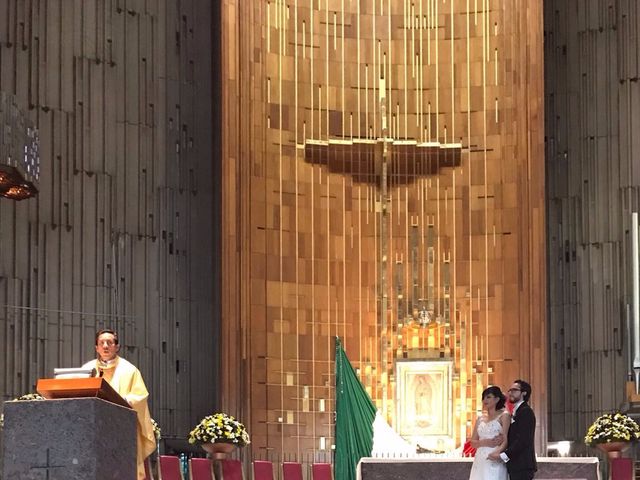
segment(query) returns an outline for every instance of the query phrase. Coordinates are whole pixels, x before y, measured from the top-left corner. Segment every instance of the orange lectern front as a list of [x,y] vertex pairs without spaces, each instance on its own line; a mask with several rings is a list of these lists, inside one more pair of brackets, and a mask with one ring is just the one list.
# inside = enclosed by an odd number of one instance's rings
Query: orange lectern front
[[129,404],[114,390],[104,378],[98,377],[92,377],[90,378],[43,379],[38,380],[36,388],[37,392],[47,399],[87,398],[92,397],[99,398],[124,407],[130,408]]

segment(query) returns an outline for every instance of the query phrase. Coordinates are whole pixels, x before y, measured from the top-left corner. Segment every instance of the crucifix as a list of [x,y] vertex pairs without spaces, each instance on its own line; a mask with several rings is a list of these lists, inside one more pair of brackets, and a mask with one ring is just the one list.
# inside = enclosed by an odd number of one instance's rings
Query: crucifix
[[51,469],[62,468],[66,468],[68,465],[51,465],[50,456],[50,450],[48,447],[46,450],[46,461],[45,465],[37,466],[30,466],[31,470],[42,470],[46,473],[45,479],[50,480]]
[[[375,186],[380,198],[375,210],[380,214],[378,275],[380,296],[380,306],[378,320],[379,327],[385,325],[385,317],[389,306],[387,268],[391,255],[388,237],[390,216],[391,189],[411,184],[417,179],[438,174],[442,168],[461,166],[461,143],[420,142],[414,139],[393,139],[388,131],[386,88],[384,79],[380,79],[379,92],[379,107],[381,126],[381,136],[377,138],[340,138],[324,140],[304,139],[304,158],[307,163],[321,165],[331,173],[351,177],[354,183],[363,183]],[[396,258],[396,272],[395,291],[398,315],[398,328],[414,311],[418,312],[416,320],[422,327],[441,319],[434,312],[433,234],[435,230],[433,221],[428,221],[427,238],[428,244],[427,298],[418,298],[418,234],[418,217],[412,217],[411,254],[407,256],[413,264],[412,292],[414,305],[406,305],[402,282],[404,257]],[[381,358],[385,358],[390,344],[389,339],[381,334],[380,343]],[[443,309],[448,308],[448,285],[444,285],[445,295]],[[444,275],[448,281],[449,265],[445,258]],[[420,308],[415,302],[420,301]]]

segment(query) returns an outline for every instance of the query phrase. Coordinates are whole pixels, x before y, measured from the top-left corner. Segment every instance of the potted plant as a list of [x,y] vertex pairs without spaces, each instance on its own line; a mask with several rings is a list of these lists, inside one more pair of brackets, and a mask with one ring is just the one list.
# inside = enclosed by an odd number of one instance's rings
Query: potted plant
[[223,458],[226,454],[231,452],[236,447],[244,447],[250,443],[250,439],[248,434],[244,425],[233,417],[222,413],[214,413],[203,418],[189,434],[189,443],[194,444],[199,443],[204,450]]
[[615,458],[620,456],[622,451],[635,441],[640,440],[640,426],[632,419],[628,416],[618,412],[603,415],[597,418],[589,428],[584,440],[586,445],[595,447],[607,453],[610,458]]

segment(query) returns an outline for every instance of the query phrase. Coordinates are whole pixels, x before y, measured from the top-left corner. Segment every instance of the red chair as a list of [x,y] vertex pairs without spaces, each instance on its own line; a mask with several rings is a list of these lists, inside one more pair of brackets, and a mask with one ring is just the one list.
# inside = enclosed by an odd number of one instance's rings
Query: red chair
[[615,458],[610,460],[610,464],[611,478],[617,480],[633,480],[634,476],[633,471],[633,460],[630,458]]
[[180,467],[180,461],[177,456],[161,455],[159,457],[159,480],[184,480],[182,474]]
[[243,480],[242,464],[240,460],[230,459],[221,460],[222,480]]
[[300,463],[292,462],[283,462],[283,480],[303,480],[302,473],[302,466]]
[[332,480],[332,475],[331,464],[327,463],[314,463],[312,466],[312,480]]
[[150,463],[150,458],[148,457],[144,462],[145,476],[145,480],[154,480],[154,478],[151,472]]
[[214,480],[214,476],[211,463],[209,459],[205,458],[191,458],[189,461],[189,476],[190,480]]
[[273,480],[273,466],[271,461],[265,461],[257,460],[253,462],[253,473],[254,475],[253,480]]

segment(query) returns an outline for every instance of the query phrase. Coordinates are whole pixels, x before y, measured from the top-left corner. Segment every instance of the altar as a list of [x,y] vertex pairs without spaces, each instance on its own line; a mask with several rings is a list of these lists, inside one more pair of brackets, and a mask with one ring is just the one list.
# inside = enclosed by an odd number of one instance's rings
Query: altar
[[[468,479],[473,458],[427,456],[419,457],[405,458],[362,458],[357,467],[357,480],[461,480]],[[600,480],[599,469],[599,460],[595,457],[540,457],[537,459],[538,465],[538,470],[535,476],[535,480]]]

